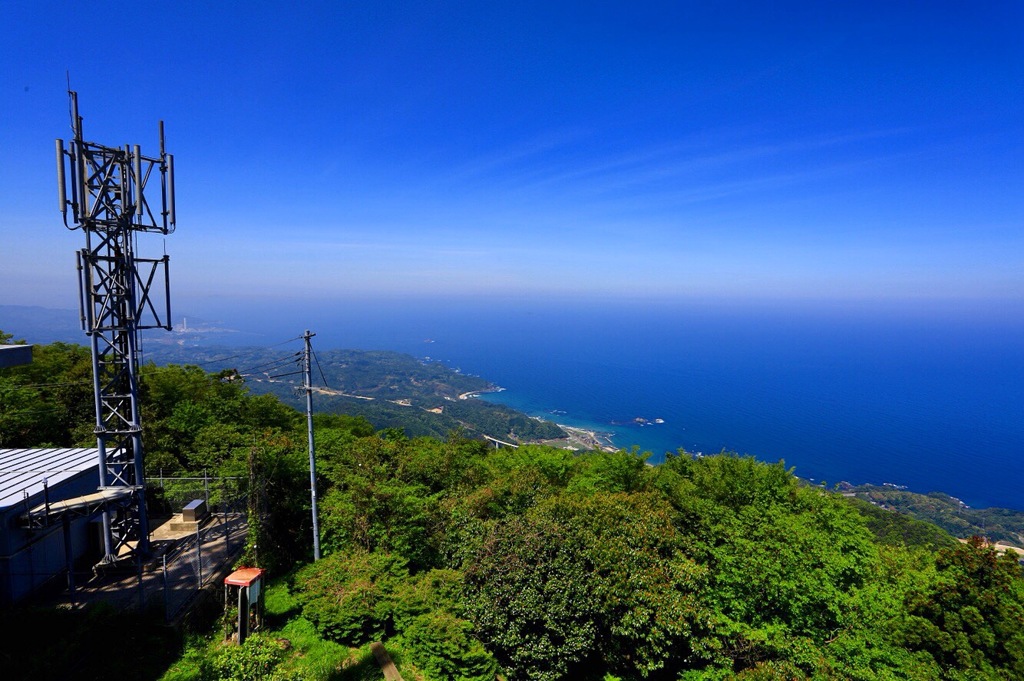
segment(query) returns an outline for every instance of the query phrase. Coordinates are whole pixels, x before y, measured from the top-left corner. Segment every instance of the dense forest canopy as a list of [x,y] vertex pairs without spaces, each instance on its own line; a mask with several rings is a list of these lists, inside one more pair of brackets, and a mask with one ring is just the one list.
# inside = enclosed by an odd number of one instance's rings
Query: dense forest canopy
[[[350,651],[377,639],[399,654],[406,679],[600,679],[997,679],[1024,678],[1024,573],[1014,554],[998,554],[977,537],[960,543],[940,528],[798,480],[787,467],[729,454],[699,458],[677,451],[656,467],[638,450],[576,452],[541,444],[496,450],[464,430],[437,437],[413,437],[399,428],[377,429],[366,418],[326,413],[315,416],[323,560],[311,562],[304,418],[272,395],[252,395],[234,370],[211,374],[193,366],[145,366],[142,390],[148,468],[181,472],[205,470],[255,479],[263,503],[252,524],[245,560],[271,569],[272,632],[252,636],[242,648],[195,642],[165,678],[349,678],[342,662]],[[92,423],[88,352],[74,345],[36,346],[33,365],[0,371],[0,447],[89,444]],[[277,645],[274,632],[302,642],[286,650]],[[31,659],[20,663],[27,670],[45,669],[45,656]]]

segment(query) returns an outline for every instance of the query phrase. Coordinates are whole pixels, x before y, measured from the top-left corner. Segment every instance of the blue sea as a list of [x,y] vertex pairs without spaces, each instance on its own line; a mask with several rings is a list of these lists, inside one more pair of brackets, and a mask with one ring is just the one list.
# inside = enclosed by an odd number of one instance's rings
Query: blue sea
[[679,449],[705,453],[733,451],[771,462],[782,460],[799,476],[821,482],[894,483],[918,492],[944,491],[975,507],[1024,508],[1024,307],[1019,303],[778,303],[528,300],[346,300],[306,305],[262,300],[258,309],[242,304],[186,304],[188,324],[205,342],[238,345],[271,345],[300,335],[307,328],[316,333],[314,348],[390,349],[437,361],[500,385],[504,391],[483,397],[559,423],[610,433],[616,446],[649,451],[652,463]]
[[610,433],[616,446],[650,451],[652,463],[679,449],[705,453],[732,451],[793,467],[797,475],[820,482],[893,483],[918,492],[944,491],[975,507],[1024,508],[1024,315],[1019,304],[694,303],[473,300],[345,302],[306,310],[292,305],[250,321],[225,320],[237,330],[233,343],[270,343],[309,329],[318,334],[313,346],[396,350],[437,361],[497,383],[504,391],[482,397],[556,422]]

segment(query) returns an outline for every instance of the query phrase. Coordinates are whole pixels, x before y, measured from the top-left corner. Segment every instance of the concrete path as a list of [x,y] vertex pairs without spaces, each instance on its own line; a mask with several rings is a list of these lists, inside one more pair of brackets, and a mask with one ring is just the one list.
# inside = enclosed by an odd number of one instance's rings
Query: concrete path
[[386,681],[404,681],[387,652],[382,643],[378,642],[373,642],[370,647],[372,652],[383,672]]

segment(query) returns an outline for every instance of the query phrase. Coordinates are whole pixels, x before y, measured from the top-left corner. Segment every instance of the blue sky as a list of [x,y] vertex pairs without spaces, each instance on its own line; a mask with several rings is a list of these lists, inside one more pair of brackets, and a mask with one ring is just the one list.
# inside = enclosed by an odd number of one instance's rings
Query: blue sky
[[[155,154],[160,118],[176,161],[178,231],[166,239],[177,310],[207,303],[436,296],[564,298],[917,301],[1023,301],[1024,292],[1024,5],[1014,2],[968,3],[675,2],[671,3],[427,2],[189,3],[0,1],[0,208],[0,288],[5,303],[75,308],[74,250],[82,246],[81,233],[65,231],[56,208],[53,138],[69,138],[65,71],[79,94],[86,138],[108,145],[135,143]],[[163,240],[152,236],[139,243],[143,255],[163,252]]]

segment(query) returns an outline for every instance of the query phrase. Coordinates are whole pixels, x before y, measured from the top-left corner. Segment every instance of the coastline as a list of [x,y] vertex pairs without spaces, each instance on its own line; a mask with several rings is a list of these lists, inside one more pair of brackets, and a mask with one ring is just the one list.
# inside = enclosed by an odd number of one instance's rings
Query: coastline
[[[597,424],[571,425],[548,418],[546,414],[542,415],[525,409],[520,405],[502,400],[494,401],[518,411],[535,420],[554,424],[560,428],[567,434],[567,438],[530,441],[529,444],[540,444],[569,449],[574,451],[585,450],[596,450],[610,452],[614,452],[620,449],[614,442],[615,432],[600,429]],[[506,392],[505,387],[495,386],[491,389],[480,390],[459,394],[459,399],[487,398],[484,396]]]
[[609,452],[619,451],[612,440],[613,434],[556,423],[560,428],[568,434],[568,443],[564,445],[562,439],[543,441],[539,443],[563,447],[574,450],[582,449],[589,450],[599,450]]
[[499,393],[505,391],[505,388],[498,386],[492,386],[492,387],[470,391],[459,394],[457,399],[462,400],[473,399],[478,398],[485,394]]

